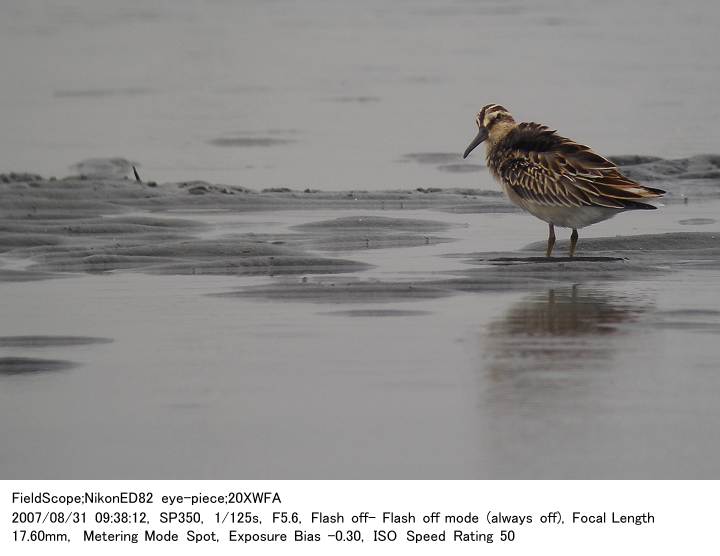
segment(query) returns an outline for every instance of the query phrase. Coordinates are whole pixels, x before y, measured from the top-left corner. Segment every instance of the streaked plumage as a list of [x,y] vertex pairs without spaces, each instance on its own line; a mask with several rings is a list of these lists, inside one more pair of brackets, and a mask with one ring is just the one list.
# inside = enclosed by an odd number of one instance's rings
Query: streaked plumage
[[547,256],[551,255],[555,239],[554,226],[572,228],[570,256],[574,255],[578,229],[608,219],[623,211],[657,208],[645,202],[665,194],[663,190],[643,186],[623,175],[613,163],[594,152],[588,147],[561,136],[546,126],[535,123],[517,123],[504,107],[489,103],[476,116],[479,133],[465,152],[464,157],[481,142],[487,141],[486,164],[513,203],[549,224]]

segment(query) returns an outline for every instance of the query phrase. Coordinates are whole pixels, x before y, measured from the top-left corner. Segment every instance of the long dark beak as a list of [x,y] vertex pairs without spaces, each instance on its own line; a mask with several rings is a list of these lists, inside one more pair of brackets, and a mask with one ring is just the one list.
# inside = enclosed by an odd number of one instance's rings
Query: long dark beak
[[480,144],[487,139],[488,135],[488,130],[484,127],[480,127],[477,135],[470,144],[465,151],[463,155],[463,159],[467,158],[471,151],[473,150]]

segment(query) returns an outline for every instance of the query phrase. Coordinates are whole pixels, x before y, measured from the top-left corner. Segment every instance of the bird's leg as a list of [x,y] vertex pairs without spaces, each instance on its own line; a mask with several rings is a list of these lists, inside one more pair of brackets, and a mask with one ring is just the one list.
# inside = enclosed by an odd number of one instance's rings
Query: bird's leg
[[577,229],[573,229],[570,240],[570,246],[569,257],[574,257],[576,249],[576,247],[578,239],[578,234]]
[[556,239],[554,230],[554,226],[551,222],[549,225],[549,233],[548,240],[547,244],[546,257],[551,257],[552,252]]

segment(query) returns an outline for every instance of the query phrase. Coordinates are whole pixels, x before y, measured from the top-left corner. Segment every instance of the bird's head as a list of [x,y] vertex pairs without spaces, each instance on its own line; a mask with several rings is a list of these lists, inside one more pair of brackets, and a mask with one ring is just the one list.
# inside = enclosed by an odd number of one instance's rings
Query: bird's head
[[478,133],[463,154],[464,159],[481,143],[487,139],[490,143],[495,143],[504,137],[515,125],[515,121],[511,114],[503,106],[496,104],[488,104],[482,108],[476,116],[475,122],[478,127]]

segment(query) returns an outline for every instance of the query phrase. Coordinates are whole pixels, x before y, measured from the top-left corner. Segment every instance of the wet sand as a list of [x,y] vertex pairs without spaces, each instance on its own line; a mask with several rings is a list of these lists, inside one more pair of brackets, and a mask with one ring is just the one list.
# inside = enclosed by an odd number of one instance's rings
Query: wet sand
[[626,172],[670,191],[661,210],[626,214],[581,231],[578,258],[566,258],[567,241],[559,240],[553,260],[543,258],[545,225],[511,207],[495,190],[440,188],[329,192],[287,188],[265,191],[200,182],[154,184],[84,175],[58,180],[18,174],[0,176],[0,280],[5,314],[0,323],[0,478],[607,478],[717,478],[720,455],[715,439],[720,422],[720,354],[716,341],[720,328],[720,247],[718,157],[707,155],[678,160],[631,156],[617,157]]

